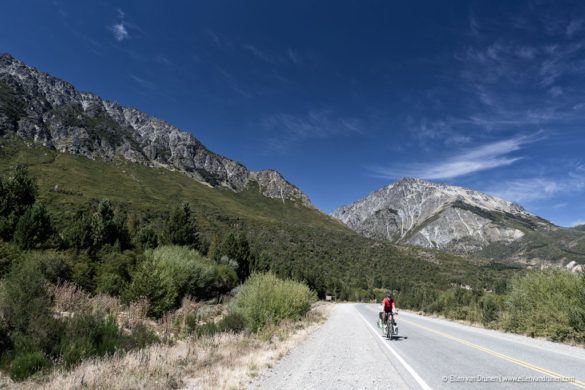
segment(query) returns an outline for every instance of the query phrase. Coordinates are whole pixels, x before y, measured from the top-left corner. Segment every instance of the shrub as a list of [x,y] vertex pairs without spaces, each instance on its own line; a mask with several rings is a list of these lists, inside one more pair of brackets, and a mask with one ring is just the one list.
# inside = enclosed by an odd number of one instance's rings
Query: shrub
[[13,359],[10,365],[10,375],[13,380],[20,381],[25,379],[35,373],[50,365],[49,361],[42,352],[37,351],[35,352],[30,352],[18,355]]
[[190,296],[198,298],[209,298],[223,291],[229,291],[237,282],[233,272],[203,257],[196,251],[185,247],[167,246],[145,251],[145,260],[138,267],[127,290],[126,297],[131,300],[146,296],[151,305],[149,314],[159,318],[167,311],[177,307],[184,296]]
[[20,250],[14,245],[10,243],[4,242],[0,238],[0,279],[4,277],[10,270],[12,264],[20,258],[21,254]]
[[35,202],[37,191],[36,183],[24,166],[17,166],[14,171],[11,177],[5,179],[0,176],[0,237],[9,240],[11,239],[18,220]]
[[130,336],[125,337],[124,343],[123,345],[125,350],[140,349],[144,348],[149,345],[153,344],[160,341],[159,337],[151,330],[143,324],[137,324],[134,328]]
[[509,313],[509,317],[506,324],[506,328],[516,332],[527,333],[533,336],[546,336],[558,340],[563,340],[575,333],[575,322],[571,322],[571,313],[577,308],[581,307],[580,299],[581,285],[579,276],[560,269],[549,269],[542,271],[533,271],[522,277],[517,277],[512,280],[510,293],[507,302]]
[[500,308],[498,304],[497,299],[491,294],[487,294],[481,299],[480,303],[482,319],[482,324],[487,325],[495,321],[499,318],[500,312]]
[[177,306],[178,297],[178,288],[168,276],[164,269],[159,266],[154,259],[149,257],[140,263],[136,270],[132,275],[132,280],[123,294],[127,301],[135,301],[142,298],[146,298],[149,302],[148,315],[159,318],[166,312]]
[[89,314],[78,315],[67,321],[66,327],[60,343],[59,350],[65,364],[69,367],[78,363],[83,359],[94,356],[101,356],[114,353],[117,349],[122,349],[124,340],[122,334],[115,321],[111,318],[104,320],[100,319],[96,316]]
[[[249,276],[250,272],[251,264],[253,260],[249,244],[246,238],[241,234],[236,237],[233,233],[229,233],[223,240],[218,248],[213,253],[217,262],[221,260],[227,264],[230,260],[235,262],[237,265],[235,269],[240,280],[244,280]],[[225,256],[227,259],[223,259]]]
[[80,250],[87,250],[94,252],[107,245],[115,247],[118,251],[130,247],[130,237],[126,223],[127,215],[118,209],[115,210],[111,202],[107,200],[103,200],[98,203],[97,207],[89,205],[84,208],[77,211],[73,222],[64,232],[66,246]]
[[578,288],[578,292],[576,298],[576,304],[570,309],[569,314],[569,323],[573,328],[575,332],[575,339],[582,342],[585,341],[585,274],[581,274],[580,281]]
[[54,229],[49,215],[44,205],[38,203],[27,209],[25,213],[19,218],[14,235],[14,242],[22,249],[31,249],[41,245],[48,241],[54,233]]
[[13,265],[3,284],[0,300],[0,317],[5,317],[7,327],[17,334],[22,335],[21,339],[27,339],[26,344],[37,349],[44,349],[53,337],[52,333],[55,328],[50,310],[50,301],[45,287],[46,281],[41,271],[41,267],[36,258],[26,258]]
[[159,238],[157,233],[152,226],[141,226],[134,237],[133,241],[135,245],[144,249],[152,249],[157,247],[159,243]]
[[196,220],[192,213],[191,209],[188,203],[184,203],[173,210],[165,225],[164,232],[164,238],[166,243],[176,245],[188,246],[192,248],[199,249],[200,243]]
[[311,305],[316,299],[316,295],[304,284],[290,280],[282,280],[270,273],[264,274],[253,274],[241,288],[235,298],[235,307],[245,320],[247,327],[255,333],[268,324],[276,324],[285,319],[299,320],[309,309]]
[[124,253],[114,252],[103,254],[101,261],[96,268],[96,292],[119,296],[122,292],[125,285],[131,281],[131,273],[135,268],[137,257],[133,252],[125,251]]
[[234,311],[229,313],[218,323],[218,327],[220,331],[225,332],[229,332],[238,333],[242,331],[246,328],[246,321],[243,315],[236,311]]

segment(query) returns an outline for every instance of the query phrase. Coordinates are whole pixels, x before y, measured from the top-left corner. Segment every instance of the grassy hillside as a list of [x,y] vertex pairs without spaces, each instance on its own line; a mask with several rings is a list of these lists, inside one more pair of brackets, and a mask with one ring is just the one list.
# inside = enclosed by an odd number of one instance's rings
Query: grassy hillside
[[500,269],[480,260],[471,260],[438,252],[397,246],[365,239],[318,210],[307,208],[293,202],[266,198],[253,186],[240,193],[225,189],[212,188],[177,172],[146,167],[120,160],[110,162],[98,161],[61,153],[8,136],[0,141],[0,173],[6,173],[17,164],[26,164],[38,183],[40,199],[47,204],[57,224],[65,225],[74,218],[76,210],[92,201],[107,199],[126,209],[129,214],[156,221],[181,201],[188,201],[195,211],[204,237],[208,242],[217,234],[221,235],[230,230],[244,231],[259,259],[256,268],[273,271],[280,275],[306,281],[321,294],[327,292],[336,294],[347,293],[359,294],[375,287],[404,288],[415,285],[426,285],[440,288],[462,284],[486,288],[491,288],[513,271]]
[[581,264],[585,264],[585,230],[557,227],[549,231],[536,231],[523,229],[525,236],[521,239],[513,243],[505,245],[495,243],[485,248],[480,254],[486,258],[503,259],[510,263],[528,264],[538,266],[542,264],[551,264],[563,265],[573,260]]

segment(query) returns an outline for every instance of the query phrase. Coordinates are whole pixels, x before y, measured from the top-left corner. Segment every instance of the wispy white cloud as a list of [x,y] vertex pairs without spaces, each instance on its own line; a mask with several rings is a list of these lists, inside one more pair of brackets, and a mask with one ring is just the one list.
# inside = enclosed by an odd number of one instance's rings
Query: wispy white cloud
[[287,48],[286,54],[289,60],[294,64],[299,64],[302,62],[302,58],[299,52],[290,48],[288,50]]
[[113,34],[114,38],[118,41],[122,41],[130,38],[130,36],[123,22],[119,22],[121,23],[116,23],[111,26],[110,25],[110,30]]
[[566,34],[568,38],[572,38],[576,33],[582,29],[584,24],[584,20],[582,19],[574,19],[569,22],[569,23],[566,28]]
[[[550,199],[563,194],[578,192],[585,189],[585,176],[573,174],[562,177],[542,177],[526,178],[511,180],[507,180],[494,185],[487,189],[486,192],[496,195],[504,199],[520,203],[527,203]],[[565,206],[567,204],[557,204],[557,209]]]
[[582,219],[574,221],[571,225],[571,227],[577,227],[575,226],[585,225],[585,219]]
[[285,64],[300,65],[302,62],[302,58],[301,54],[297,51],[290,48],[284,51],[278,51],[262,49],[255,45],[251,44],[245,44],[241,47],[253,55],[253,56],[262,61],[271,64]]
[[536,142],[544,137],[541,132],[528,136],[519,136],[512,138],[486,144],[470,149],[460,151],[441,160],[424,163],[417,163],[406,166],[404,165],[395,165],[388,167],[374,167],[370,169],[371,176],[387,179],[394,179],[400,177],[409,176],[428,179],[450,179],[504,166],[508,166],[523,158],[519,156],[513,156],[512,153],[521,150],[525,144]]
[[261,60],[269,63],[273,63],[275,62],[275,58],[270,54],[260,49],[255,46],[250,44],[245,44],[247,45],[243,45],[243,48],[251,53],[257,58]]
[[242,87],[240,82],[237,77],[225,69],[221,67],[216,65],[215,67],[229,87],[235,92],[242,96],[246,98],[251,98],[254,96]]
[[357,118],[346,116],[338,116],[331,110],[312,110],[305,114],[299,115],[280,113],[267,116],[262,120],[263,127],[273,132],[274,136],[270,137],[268,141],[271,148],[280,151],[285,150],[291,143],[298,142],[308,139],[325,138],[355,134],[363,134],[365,126],[363,120]]
[[134,74],[129,74],[130,78],[136,83],[142,87],[150,90],[154,90],[157,86],[152,82],[148,80],[138,76]]
[[155,61],[163,65],[169,66],[173,64],[173,61],[171,60],[167,57],[163,55],[158,55],[155,57]]
[[135,24],[129,23],[126,19],[126,14],[120,9],[116,9],[116,17],[114,23],[106,27],[112,34],[115,40],[119,42],[132,38],[129,30],[134,30],[134,32],[142,33],[143,32],[141,28]]
[[205,29],[205,34],[214,45],[220,48],[224,48],[230,46],[231,46],[231,42],[230,42],[224,37],[220,34],[213,30],[209,29],[207,29],[206,31]]

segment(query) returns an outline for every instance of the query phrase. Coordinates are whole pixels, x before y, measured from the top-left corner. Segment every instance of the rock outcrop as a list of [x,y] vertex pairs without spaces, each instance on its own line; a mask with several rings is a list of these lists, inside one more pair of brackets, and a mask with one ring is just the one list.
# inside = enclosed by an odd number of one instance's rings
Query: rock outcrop
[[552,229],[553,225],[527,212],[519,205],[479,192],[463,188],[430,182],[419,179],[405,178],[380,189],[353,203],[336,210],[331,214],[352,229],[370,238],[386,240],[393,242],[410,244],[428,248],[438,248],[460,253],[470,253],[480,251],[492,243],[510,243],[523,238],[526,229]]
[[285,180],[278,172],[271,170],[253,172],[238,162],[209,151],[205,146],[189,133],[185,132],[162,120],[148,115],[133,108],[124,107],[114,102],[103,100],[92,93],[80,92],[70,84],[26,65],[6,53],[0,56],[0,133],[13,132],[21,137],[60,151],[84,156],[91,159],[98,158],[108,160],[120,157],[133,162],[180,171],[199,181],[215,186],[224,186],[240,192],[251,182],[257,182],[263,195],[272,198],[297,201],[306,206],[312,207],[308,197],[296,187]]

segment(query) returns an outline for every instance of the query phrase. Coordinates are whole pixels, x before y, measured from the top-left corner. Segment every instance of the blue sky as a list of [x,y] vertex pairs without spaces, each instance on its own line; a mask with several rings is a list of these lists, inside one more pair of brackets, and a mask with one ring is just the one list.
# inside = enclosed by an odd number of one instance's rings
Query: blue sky
[[327,2],[305,1],[95,1],[91,2],[10,0],[3,2],[0,18],[0,52],[8,52],[27,63],[73,83],[76,87],[163,118],[200,139],[209,149],[237,160],[252,169],[276,168],[307,194],[318,208],[329,212],[403,176],[413,176],[478,189],[520,203],[530,211],[565,227],[585,222],[585,3],[581,1],[343,1]]

